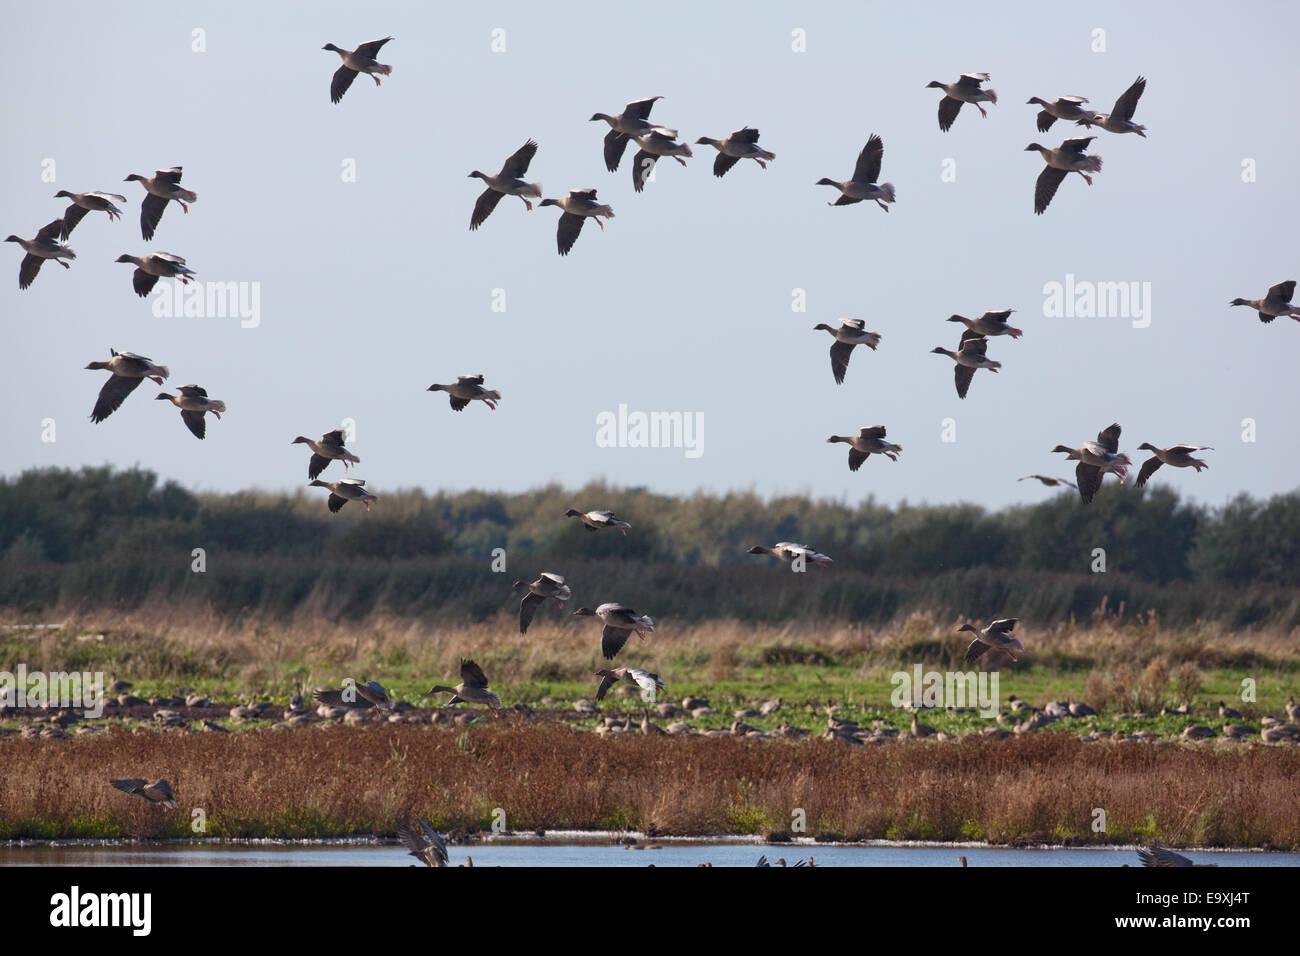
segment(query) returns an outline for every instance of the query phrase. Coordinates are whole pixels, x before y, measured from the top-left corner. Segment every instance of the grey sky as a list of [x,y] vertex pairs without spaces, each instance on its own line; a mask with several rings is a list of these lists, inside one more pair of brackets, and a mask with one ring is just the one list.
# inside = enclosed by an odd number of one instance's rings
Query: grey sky
[[[1300,460],[1293,424],[1300,326],[1226,306],[1299,274],[1294,59],[1261,54],[1300,25],[1295,4],[1261,3],[1196,10],[1186,4],[1000,5],[996,12],[953,5],[773,4],[729,5],[474,5],[354,3],[9,6],[13,76],[0,108],[8,148],[0,153],[0,231],[28,237],[64,210],[54,191],[104,189],[128,197],[121,223],[94,212],[76,228],[70,272],[48,262],[30,290],[16,288],[21,249],[0,244],[0,292],[10,338],[0,396],[4,474],[35,466],[143,465],[198,489],[293,488],[306,484],[306,450],[289,442],[355,419],[358,474],[377,494],[396,487],[516,489],[597,478],[673,492],[734,489],[999,506],[1050,494],[1020,474],[1071,474],[1051,446],[1081,443],[1115,420],[1131,455],[1139,442],[1212,444],[1209,472],[1163,469],[1156,479],[1208,503],[1292,490]],[[699,145],[687,168],[665,159],[642,195],[630,188],[632,147],[616,175],[603,169],[600,124],[587,117],[659,94],[652,116],[692,141],[753,124],[777,158],[765,172],[746,160],[720,181],[711,175],[713,148]],[[1149,82],[1137,113],[1150,138],[1096,133],[1104,168],[1091,187],[1070,175],[1044,216],[1033,216],[1033,184],[1044,163],[1026,144],[1058,145],[1076,126],[1037,133],[1029,96],[1086,95],[1101,112],[1141,73]],[[181,254],[202,280],[261,283],[260,326],[242,329],[237,318],[156,318],[116,256],[153,250]],[[569,258],[555,254],[556,212],[505,198],[479,232],[467,231],[481,170],[491,173],[530,136],[541,144],[528,175],[551,197],[590,186],[617,211],[604,233],[589,222]],[[82,369],[115,346],[171,366],[170,387],[196,382],[230,407],[199,444],[148,381],[103,425],[87,419],[106,374]],[[631,410],[704,413],[704,451],[597,448],[596,416],[623,403]],[[1151,320],[1044,317],[1044,283],[1077,280],[1151,283]],[[951,362],[928,349],[955,346],[960,328],[944,318],[1008,305],[1025,337],[990,340],[1001,373],[978,372],[966,401],[956,399]],[[838,209],[817,178],[847,179],[870,132],[885,140],[883,175],[899,192],[889,215],[870,202]],[[141,187],[122,178],[177,163],[199,198],[186,216],[172,203],[151,245],[139,238]],[[964,71],[988,71],[1000,100],[986,121],[967,105],[948,134],[938,130],[932,78],[950,82]],[[352,46],[391,34],[382,88],[361,76],[338,106],[327,95],[339,58],[321,45]],[[884,337],[878,353],[855,349],[845,385],[832,382],[827,335],[811,326],[859,316]],[[825,437],[883,423],[904,450],[898,463],[874,457],[855,475]],[[504,395],[496,412],[476,403],[458,415],[427,385],[477,371]],[[1242,419],[1256,420],[1258,441],[1242,442]],[[791,311],[793,289],[806,290],[807,312]],[[955,418],[957,442],[940,441],[946,417]],[[206,53],[191,52],[193,29],[205,30]],[[506,53],[492,53],[493,29],[505,30]],[[56,420],[57,441],[42,442],[44,418]],[[806,30],[806,52],[791,51],[793,30]],[[56,182],[41,181],[43,160],[56,161]],[[1255,160],[1257,182],[1242,182],[1244,159]],[[493,289],[505,290],[506,312],[492,312]],[[356,160],[356,182],[341,180],[344,160]],[[1104,29],[1106,52],[1092,52],[1094,29]],[[945,160],[955,161],[956,182],[941,181]]]

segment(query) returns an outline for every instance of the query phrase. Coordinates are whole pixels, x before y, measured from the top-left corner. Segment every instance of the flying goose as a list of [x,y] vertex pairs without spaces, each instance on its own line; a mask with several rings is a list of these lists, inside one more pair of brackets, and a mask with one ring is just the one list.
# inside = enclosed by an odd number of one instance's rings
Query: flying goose
[[1133,122],[1132,116],[1145,89],[1146,79],[1140,75],[1135,81],[1116,101],[1110,114],[1100,114],[1090,110],[1083,111],[1082,117],[1076,120],[1076,125],[1098,126],[1112,133],[1136,133],[1144,138],[1146,127]]
[[377,681],[362,682],[353,680],[344,689],[314,689],[311,696],[315,702],[333,707],[347,707],[355,709],[364,709],[372,707],[390,711],[394,710],[395,706],[384,687]]
[[186,385],[179,388],[180,394],[176,395],[161,392],[155,396],[155,400],[168,400],[181,410],[181,417],[188,429],[200,440],[205,439],[205,413],[210,412],[220,420],[220,413],[226,410],[224,401],[208,399],[206,389],[196,385]]
[[1024,151],[1038,150],[1047,164],[1037,179],[1035,189],[1035,213],[1040,215],[1045,211],[1069,171],[1078,172],[1090,186],[1093,179],[1086,173],[1101,171],[1103,159],[1098,155],[1085,153],[1087,146],[1096,137],[1086,137],[1066,140],[1056,149],[1049,149],[1037,143],[1030,143]]
[[976,370],[982,368],[996,373],[1002,363],[986,358],[987,340],[983,335],[968,329],[962,333],[958,352],[953,352],[938,346],[932,349],[932,353],[946,355],[956,362],[954,373],[956,390],[960,399],[965,398]]
[[858,436],[832,436],[827,439],[827,443],[846,443],[851,445],[848,455],[849,470],[856,472],[871,454],[883,454],[897,462],[897,453],[902,451],[901,446],[883,440],[886,434],[886,428],[880,425],[871,427],[862,427]]
[[661,129],[655,128],[633,138],[639,147],[634,159],[632,170],[634,189],[638,193],[643,191],[645,184],[659,156],[668,156],[677,160],[683,167],[687,164],[681,157],[693,157],[689,144],[676,141],[674,136]]
[[883,155],[883,142],[878,135],[872,134],[858,157],[853,175],[849,181],[838,182],[828,178],[821,178],[816,185],[827,185],[836,187],[842,194],[836,202],[827,204],[838,206],[852,204],[865,200],[874,200],[884,211],[889,212],[887,203],[893,203],[896,198],[895,188],[890,182],[876,184],[880,174]]
[[67,270],[71,267],[61,259],[76,259],[76,254],[72,249],[60,243],[59,238],[63,229],[63,218],[52,222],[41,228],[32,240],[25,240],[12,234],[6,238],[5,242],[16,242],[25,250],[26,254],[20,264],[19,285],[20,290],[24,290],[31,285],[46,259],[53,259]]
[[507,159],[497,175],[489,176],[477,170],[472,171],[467,178],[480,178],[488,186],[477,199],[471,218],[470,229],[475,231],[491,214],[503,196],[512,195],[520,197],[529,212],[533,208],[527,197],[541,198],[542,192],[541,183],[527,183],[523,179],[538,148],[537,143],[530,138],[525,144]]
[[337,429],[323,435],[320,441],[314,441],[302,436],[296,437],[290,444],[306,443],[313,453],[309,461],[308,474],[309,480],[314,480],[321,474],[332,460],[342,460],[346,473],[349,463],[360,463],[360,459],[349,451],[344,444],[345,438],[343,430]]
[[1005,651],[1015,661],[1019,660],[1010,652],[1014,649],[1024,652],[1023,642],[1018,638],[1010,636],[1018,622],[1018,618],[993,620],[985,629],[981,630],[969,624],[964,624],[956,630],[960,633],[966,631],[973,633],[975,637],[968,646],[963,661],[968,664],[977,660],[990,648]]
[[494,410],[497,402],[501,400],[501,394],[496,390],[488,390],[483,386],[484,378],[482,374],[468,376],[459,376],[456,383],[445,385],[436,383],[428,387],[427,391],[444,391],[449,393],[450,408],[458,412],[464,409],[473,400],[482,400],[489,408]]
[[614,512],[598,510],[582,513],[570,508],[565,512],[564,517],[579,517],[588,531],[594,531],[606,528],[619,528],[625,537],[631,526],[628,522],[618,519]]
[[198,196],[193,192],[180,186],[183,168],[181,166],[157,170],[153,179],[136,174],[129,174],[123,181],[139,181],[148,193],[142,203],[140,219],[142,238],[147,241],[152,240],[156,229],[169,202],[174,200],[180,204],[184,213],[188,212],[187,202],[196,202]]
[[342,64],[332,77],[330,92],[331,102],[337,104],[348,90],[358,73],[365,73],[371,76],[377,86],[381,85],[379,75],[387,76],[391,74],[391,66],[379,63],[374,59],[382,47],[394,37],[390,37],[361,44],[353,51],[344,50],[332,43],[327,43],[321,49],[336,52],[342,59]]
[[1027,101],[1027,105],[1039,104],[1043,108],[1037,115],[1037,127],[1040,132],[1048,132],[1057,119],[1066,120],[1077,120],[1088,112],[1080,105],[1089,102],[1087,98],[1075,96],[1062,96],[1050,103],[1038,97],[1032,97]]
[[144,779],[134,778],[109,781],[112,786],[126,793],[139,796],[152,803],[160,803],[170,809],[175,809],[177,805],[172,789],[165,778],[160,778],[155,784],[150,784]]
[[449,854],[443,838],[425,821],[417,816],[415,820],[419,828],[418,832],[412,825],[409,816],[398,819],[396,828],[398,836],[408,848],[408,854],[415,857],[430,867],[449,867]]
[[196,275],[186,264],[186,259],[167,253],[160,252],[141,257],[123,254],[116,259],[116,263],[128,263],[136,266],[133,276],[133,289],[139,297],[145,297],[152,291],[159,278],[179,278],[184,285],[189,283],[189,276]]
[[461,702],[484,703],[499,717],[502,705],[499,695],[488,689],[488,680],[479,666],[473,660],[462,659],[460,667],[462,682],[454,687],[435,685],[425,696],[443,692],[453,693],[453,697],[447,701],[447,706]]
[[814,330],[825,330],[836,340],[830,349],[831,366],[834,378],[837,384],[843,383],[853,348],[858,345],[864,345],[875,351],[882,337],[879,333],[866,331],[864,320],[843,318],[838,329],[824,323],[815,324]]
[[946,93],[939,103],[938,118],[941,131],[949,131],[964,102],[971,103],[980,110],[982,117],[987,118],[987,112],[979,104],[985,101],[997,104],[997,95],[994,89],[981,89],[981,84],[989,81],[990,77],[985,73],[969,73],[961,75],[958,81],[947,85],[939,81],[931,81],[926,88],[940,88]]
[[593,217],[603,232],[604,226],[599,217],[613,218],[614,214],[611,205],[596,203],[597,193],[595,188],[583,190],[571,190],[569,195],[558,200],[552,199],[542,199],[540,206],[554,205],[562,210],[557,229],[557,247],[560,255],[567,255],[575,243],[582,229],[586,217]]
[[779,542],[771,548],[755,544],[745,553],[754,554],[766,554],[780,559],[789,564],[800,558],[822,567],[829,567],[832,562],[830,557],[804,545],[790,542]]
[[621,114],[614,116],[602,113],[594,113],[590,121],[604,120],[611,128],[604,138],[604,157],[607,168],[611,173],[617,171],[630,136],[638,136],[657,128],[667,135],[676,136],[678,131],[655,126],[647,120],[653,105],[662,95],[649,98],[629,103]]
[[612,669],[601,669],[594,674],[601,678],[596,695],[596,701],[602,701],[611,687],[617,682],[622,681],[641,688],[643,692],[643,699],[653,700],[656,693],[667,688],[658,675],[641,669],[630,667],[620,667]]
[[1051,452],[1065,452],[1068,460],[1075,460],[1079,462],[1076,468],[1077,486],[1084,504],[1090,503],[1101,486],[1103,475],[1108,472],[1114,473],[1123,481],[1132,462],[1128,455],[1118,451],[1118,441],[1122,427],[1116,422],[1099,433],[1096,442],[1088,442],[1076,449],[1058,444]]
[[1149,849],[1138,849],[1138,855],[1144,867],[1217,867],[1217,864],[1196,864],[1186,857],[1173,851],[1154,846]]
[[331,492],[328,498],[328,506],[331,513],[336,513],[349,501],[360,501],[364,503],[368,512],[372,502],[379,500],[376,496],[364,489],[365,481],[361,479],[349,478],[344,478],[331,482],[326,482],[318,479],[310,481],[310,485],[327,488]]
[[89,211],[102,211],[107,213],[111,221],[118,219],[122,214],[121,210],[114,204],[113,200],[125,203],[127,199],[122,195],[103,192],[72,193],[66,190],[61,190],[55,194],[53,198],[67,198],[72,201],[65,211],[60,238],[66,241],[75,227]]
[[646,634],[653,634],[655,625],[652,619],[646,615],[640,615],[629,607],[616,603],[600,604],[595,610],[583,607],[573,612],[574,616],[599,616],[605,624],[602,633],[602,654],[607,659],[612,660],[623,647],[633,632],[644,642]]
[[1008,309],[997,311],[987,311],[975,319],[969,319],[963,316],[954,314],[946,321],[953,322],[960,322],[971,331],[986,336],[1010,335],[1013,339],[1017,339],[1023,335],[1023,331],[1017,328],[1009,326],[1007,320],[1014,309]]
[[775,154],[757,146],[759,131],[753,128],[746,127],[732,133],[722,141],[703,136],[696,140],[696,145],[712,145],[719,151],[712,168],[715,177],[722,177],[738,162],[744,158],[754,159],[762,168],[766,168],[766,161],[775,160]]
[[538,608],[548,598],[554,598],[562,609],[564,602],[572,597],[571,589],[566,585],[563,576],[550,572],[542,572],[537,580],[527,585],[521,580],[514,582],[513,590],[526,587],[527,591],[520,603],[519,624],[521,634],[525,633]]
[[170,373],[168,367],[156,365],[148,358],[129,352],[120,352],[110,349],[112,357],[108,362],[93,361],[84,368],[91,370],[110,370],[113,374],[100,391],[90,419],[95,423],[102,422],[121,406],[126,397],[137,387],[143,378],[151,378],[160,386]]
[[1073,483],[1065,479],[1035,474],[1020,477],[1018,481],[1033,479],[1040,481],[1044,485],[1050,487],[1055,487],[1061,485],[1066,485],[1077,490],[1077,486]]
[[1258,311],[1261,323],[1269,323],[1277,316],[1290,316],[1300,320],[1300,306],[1290,305],[1295,291],[1296,280],[1288,280],[1270,287],[1265,299],[1249,300],[1238,297],[1230,301],[1230,306],[1247,306]]
[[1197,473],[1209,466],[1205,461],[1193,457],[1194,453],[1201,450],[1214,450],[1209,446],[1176,445],[1161,449],[1144,442],[1138,446],[1138,450],[1149,450],[1154,454],[1143,463],[1138,475],[1135,486],[1139,488],[1143,487],[1152,474],[1164,464],[1176,467],[1193,467]]

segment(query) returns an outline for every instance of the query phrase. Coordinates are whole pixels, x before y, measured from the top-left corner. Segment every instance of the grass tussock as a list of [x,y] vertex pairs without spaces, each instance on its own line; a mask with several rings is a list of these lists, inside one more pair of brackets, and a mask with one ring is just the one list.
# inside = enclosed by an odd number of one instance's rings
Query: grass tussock
[[[392,835],[397,816],[417,812],[442,829],[487,830],[500,807],[508,829],[636,829],[660,835],[788,834],[798,819],[806,819],[807,835],[859,840],[876,838],[1085,844],[1158,841],[1168,845],[1300,847],[1300,820],[1292,810],[1300,751],[1289,748],[1196,748],[1125,743],[1083,743],[1068,735],[1044,734],[997,741],[973,738],[942,746],[919,741],[860,748],[816,739],[796,743],[728,738],[597,737],[552,724],[534,725],[512,722],[460,729],[396,726],[350,729],[323,727],[287,732],[264,730],[234,735],[132,734],[119,731],[50,744],[14,737],[0,739],[0,762],[16,770],[0,794],[0,839],[72,837],[324,837],[357,834]],[[172,812],[113,790],[109,776],[167,777],[181,806]],[[1095,810],[1105,810],[1106,830],[1093,833]],[[200,809],[206,826],[195,830]]]

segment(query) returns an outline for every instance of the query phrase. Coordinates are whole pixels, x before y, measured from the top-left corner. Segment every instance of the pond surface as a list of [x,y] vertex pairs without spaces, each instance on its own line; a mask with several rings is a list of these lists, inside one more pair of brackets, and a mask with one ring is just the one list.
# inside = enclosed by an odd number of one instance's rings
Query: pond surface
[[[754,866],[761,854],[771,862],[782,856],[791,863],[812,856],[817,866],[898,867],[960,867],[959,856],[965,856],[972,867],[1111,867],[1140,865],[1135,849],[1014,849],[953,846],[879,845],[863,846],[725,844],[698,842],[670,843],[656,849],[629,849],[619,846],[556,842],[523,844],[485,843],[449,846],[453,864],[463,864],[468,854],[477,866],[615,867],[624,866],[695,866],[707,860],[716,866]],[[325,866],[374,867],[414,865],[414,860],[398,845],[355,844],[184,843],[139,845],[0,845],[0,866],[95,866],[118,865],[165,866]],[[1241,852],[1182,851],[1195,862],[1222,866],[1269,867],[1300,866],[1300,854]]]

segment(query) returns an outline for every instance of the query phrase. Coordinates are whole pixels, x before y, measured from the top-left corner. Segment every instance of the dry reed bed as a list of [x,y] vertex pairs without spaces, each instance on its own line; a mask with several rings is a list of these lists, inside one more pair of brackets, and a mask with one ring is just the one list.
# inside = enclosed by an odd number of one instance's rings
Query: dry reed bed
[[[1300,816],[1294,812],[1294,782],[1300,774],[1300,748],[1233,748],[1080,741],[1068,735],[1044,734],[998,741],[975,738],[939,745],[926,741],[900,741],[882,746],[854,746],[816,739],[794,742],[726,738],[598,737],[551,725],[531,725],[510,721],[466,730],[402,726],[184,735],[116,731],[54,743],[12,737],[0,739],[0,764],[9,770],[0,797],[0,838],[89,836],[190,837],[193,809],[205,811],[208,837],[318,837],[365,833],[392,834],[396,816],[417,811],[441,828],[488,829],[495,808],[503,809],[508,829],[636,829],[667,836],[789,832],[797,809],[805,812],[808,834],[852,840],[877,838],[1102,843],[1157,841],[1177,845],[1295,848],[1300,845]],[[113,790],[109,777],[167,777],[181,806],[171,812]],[[1095,807],[1106,811],[1106,832],[1092,833]]]

